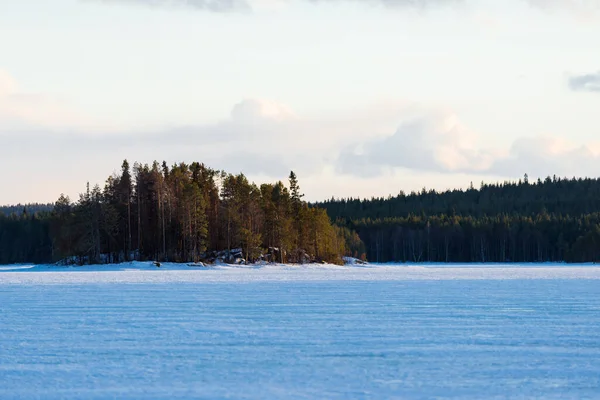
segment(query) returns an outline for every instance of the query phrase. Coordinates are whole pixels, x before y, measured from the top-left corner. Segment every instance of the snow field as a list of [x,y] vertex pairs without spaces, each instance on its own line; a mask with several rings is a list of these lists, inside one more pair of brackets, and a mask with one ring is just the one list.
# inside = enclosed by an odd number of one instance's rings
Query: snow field
[[33,284],[37,285],[54,284],[117,283],[194,283],[227,282],[235,283],[273,281],[287,282],[324,281],[394,281],[417,280],[501,280],[524,279],[544,280],[551,279],[600,279],[600,268],[592,264],[573,265],[557,264],[496,264],[488,265],[466,264],[436,264],[432,265],[416,264],[385,264],[349,265],[345,266],[316,264],[296,265],[274,264],[250,265],[220,265],[205,267],[191,267],[185,264],[165,263],[159,268],[148,262],[133,262],[113,265],[72,266],[66,267],[51,265],[24,265],[0,266],[0,284]]
[[317,399],[534,398],[557,399],[600,398],[600,270],[592,266],[451,267],[437,266],[372,266],[362,267],[306,266],[218,267],[204,271],[170,264],[157,270],[145,264],[77,269],[42,266],[16,271],[0,271],[0,399],[167,399],[171,398],[240,399]]

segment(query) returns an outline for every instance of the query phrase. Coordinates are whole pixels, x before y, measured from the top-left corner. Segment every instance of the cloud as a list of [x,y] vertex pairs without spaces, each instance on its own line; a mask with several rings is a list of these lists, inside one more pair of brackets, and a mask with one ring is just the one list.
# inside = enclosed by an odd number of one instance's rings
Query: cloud
[[[246,11],[250,10],[254,7],[265,8],[280,8],[286,3],[290,3],[290,0],[86,0],[89,1],[99,2],[110,4],[134,5],[161,8],[177,8],[184,9],[201,10],[221,13],[225,12]],[[464,3],[464,0],[304,0],[313,3],[342,3],[352,1],[370,5],[380,5],[391,8],[409,7],[412,8],[426,8]]]
[[184,8],[196,10],[202,10],[221,13],[223,12],[240,11],[250,10],[250,5],[244,0],[91,0],[111,4],[135,5],[162,8]]
[[262,99],[245,99],[234,106],[231,112],[232,119],[239,122],[246,123],[261,119],[270,119],[280,121],[292,118],[296,117],[295,116],[291,109],[285,105]]
[[572,90],[577,91],[600,92],[600,71],[590,74],[579,75],[570,77],[569,82],[569,86]]
[[[380,182],[382,189],[394,191],[396,183],[420,185],[419,176],[449,184],[460,178],[465,181],[487,176],[506,177],[559,175],[564,176],[596,175],[600,159],[600,148],[589,144],[578,144],[547,136],[519,138],[505,149],[492,149],[485,146],[481,136],[464,125],[455,113],[449,110],[426,109],[409,103],[382,104],[363,110],[348,110],[342,114],[312,117],[299,115],[283,104],[262,99],[246,99],[233,106],[229,115],[217,123],[122,131],[101,135],[93,135],[76,124],[53,125],[40,118],[28,118],[21,129],[15,130],[0,117],[0,144],[3,150],[0,168],[9,168],[17,163],[28,166],[24,173],[36,180],[57,182],[56,193],[49,194],[53,199],[63,190],[75,196],[85,182],[102,183],[109,173],[125,158],[149,163],[156,159],[170,163],[181,161],[201,161],[212,167],[234,173],[243,172],[251,178],[264,180],[285,179],[290,170],[296,171],[300,177],[326,197],[335,194],[323,189],[325,182]],[[3,74],[0,79],[0,99],[13,98],[19,87]],[[33,110],[41,116],[48,112],[39,103]],[[64,182],[71,182],[73,189],[65,186]],[[19,202],[27,199],[14,197]]]
[[455,113],[447,110],[433,110],[402,103],[371,108],[361,112],[349,111],[339,116],[309,117],[298,115],[285,105],[261,99],[246,99],[233,106],[230,115],[217,123],[167,127],[151,130],[122,131],[106,135],[90,135],[78,128],[57,128],[50,130],[45,125],[33,126],[15,132],[0,125],[0,136],[6,160],[20,157],[25,153],[32,157],[72,160],[80,158],[87,161],[99,154],[104,159],[114,158],[111,165],[124,158],[148,161],[165,159],[170,162],[199,160],[218,169],[257,175],[276,177],[292,169],[304,176],[317,175],[331,167],[337,174],[365,178],[379,177],[403,170],[442,174],[470,174],[520,177],[525,172],[532,174],[583,175],[595,173],[595,167],[600,161],[594,147],[589,145],[578,145],[548,136],[520,138],[504,149],[493,149],[480,145],[481,136],[464,125]]
[[[234,105],[226,118],[215,123],[122,131],[101,135],[90,135],[84,130],[75,128],[53,129],[32,125],[18,131],[0,128],[0,141],[3,151],[0,167],[5,169],[17,164],[26,164],[32,167],[22,173],[36,181],[57,181],[55,192],[43,193],[47,200],[53,200],[63,191],[75,198],[86,182],[101,184],[112,171],[116,171],[124,158],[150,163],[154,160],[166,160],[169,164],[182,161],[200,161],[212,167],[233,173],[244,172],[251,179],[260,182],[287,179],[290,170],[294,170],[302,180],[317,182],[325,169],[333,169],[340,150],[344,143],[357,141],[363,138],[377,138],[393,130],[398,123],[398,116],[411,115],[414,111],[411,106],[403,103],[391,103],[379,104],[359,110],[347,110],[339,114],[312,116],[298,115],[285,105],[262,99],[245,99]],[[17,189],[10,201],[24,201],[32,198],[16,197],[25,190]],[[0,203],[8,201],[6,193],[0,197]],[[318,199],[319,193],[313,193],[313,199]]]
[[6,131],[26,129],[32,127],[43,127],[49,129],[90,129],[94,124],[90,118],[51,97],[35,93],[22,92],[17,83],[6,71],[0,70],[0,136],[3,130]]
[[383,5],[389,7],[409,7],[422,8],[439,6],[454,5],[459,4],[464,2],[464,0],[307,0],[314,3],[327,3],[357,1],[362,3],[375,5],[378,4]]
[[600,11],[600,0],[525,0],[531,5],[539,8],[546,9],[557,9],[568,10],[578,12],[585,12]]
[[565,14],[574,18],[579,23],[588,23],[597,24],[600,13],[600,0],[524,0],[531,6],[549,14]]
[[494,160],[493,152],[480,150],[476,146],[476,137],[461,124],[456,115],[446,112],[433,112],[413,119],[403,122],[391,136],[349,146],[342,152],[338,162],[338,170],[363,176],[379,175],[385,168],[404,168],[428,171],[446,172],[481,171],[488,169]]
[[214,124],[202,124],[190,126],[165,128],[151,132],[134,132],[119,136],[130,144],[132,148],[142,143],[148,146],[160,146],[165,151],[178,149],[178,154],[198,157],[201,153],[206,161],[215,167],[230,170],[241,170],[259,173],[266,176],[278,176],[282,170],[293,170],[304,175],[311,175],[321,172],[326,166],[335,164],[342,144],[368,137],[375,138],[383,135],[397,125],[398,115],[411,115],[414,111],[411,106],[403,103],[382,105],[357,111],[349,111],[339,115],[311,117],[297,115],[286,105],[262,99],[246,99],[234,105],[229,117]]
[[507,156],[497,159],[491,167],[488,172],[510,176],[517,176],[526,173],[535,176],[542,177],[555,174],[562,176],[597,176],[597,166],[600,161],[599,155],[592,145],[578,145],[561,138],[546,136],[536,136],[538,137],[521,138],[514,141]]
[[[158,8],[184,9],[199,10],[221,13],[225,12],[248,11],[254,8],[280,8],[292,2],[291,0],[82,0],[86,1],[99,2],[109,4],[135,5]],[[477,4],[477,2],[466,0],[303,0],[315,4],[347,3],[352,2],[361,3],[365,5],[377,5],[389,8],[403,8],[424,9],[436,7],[454,6],[464,4]],[[548,11],[568,11],[585,18],[590,18],[591,15],[600,11],[600,0],[517,0],[536,8]]]
[[359,137],[361,127],[365,124],[359,115],[347,122],[332,120],[300,118],[284,105],[260,99],[246,99],[233,106],[230,116],[217,123],[167,127],[151,130],[123,131],[105,135],[88,135],[85,130],[69,128],[48,130],[45,126],[30,124],[17,132],[0,124],[0,141],[6,154],[4,161],[15,161],[26,154],[28,158],[39,160],[51,160],[88,163],[98,154],[102,154],[105,166],[110,159],[115,166],[123,158],[148,161],[165,159],[170,162],[200,160],[216,168],[234,172],[272,176],[286,175],[291,168],[305,174],[314,173],[333,160],[330,154],[342,136]]
[[149,132],[131,132],[120,135],[125,141],[135,144],[142,138],[147,144],[163,144],[166,140],[173,145],[184,143],[188,146],[221,146],[221,152],[237,151],[241,148],[260,149],[263,153],[272,151],[276,147],[279,151],[288,150],[297,146],[301,147],[301,139],[298,135],[298,130],[304,122],[297,119],[287,106],[261,99],[246,99],[233,106],[229,117],[217,123],[167,127]]
[[337,160],[336,168],[339,173],[361,177],[379,177],[398,170],[409,170],[423,172],[434,172],[448,174],[470,174],[515,177],[528,173],[532,176],[544,176],[556,174],[562,176],[591,176],[597,174],[597,166],[600,162],[600,147],[589,144],[575,144],[564,139],[548,136],[523,137],[515,140],[508,149],[489,149],[478,145],[478,136],[461,124],[456,115],[450,113],[430,112],[418,118],[403,122],[391,136],[355,142],[344,149]]

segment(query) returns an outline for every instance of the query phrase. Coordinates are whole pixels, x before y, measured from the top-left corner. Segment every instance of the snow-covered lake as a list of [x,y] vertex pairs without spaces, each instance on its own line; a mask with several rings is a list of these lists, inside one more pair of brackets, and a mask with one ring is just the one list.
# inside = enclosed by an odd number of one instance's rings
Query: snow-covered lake
[[0,399],[107,399],[203,398],[266,399],[508,398],[600,398],[600,268],[593,266],[537,265],[513,266],[308,266],[219,267],[206,270],[168,264],[158,269],[145,263],[109,267],[63,268],[44,266],[0,266]]

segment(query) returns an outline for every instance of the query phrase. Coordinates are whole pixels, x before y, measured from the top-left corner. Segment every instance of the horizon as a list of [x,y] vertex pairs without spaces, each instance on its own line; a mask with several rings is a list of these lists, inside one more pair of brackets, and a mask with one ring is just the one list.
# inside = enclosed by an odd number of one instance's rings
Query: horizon
[[[396,193],[392,193],[382,196],[377,196],[373,195],[368,197],[355,196],[341,197],[337,197],[333,196],[325,199],[307,200],[308,203],[313,204],[325,203],[331,200],[340,201],[354,200],[365,201],[369,201],[373,199],[386,199],[399,197],[400,195],[411,196],[419,196],[425,190],[428,192],[432,191],[438,194],[450,193],[455,191],[464,192],[469,190],[482,191],[482,185],[489,186],[503,187],[507,185],[519,185],[523,183],[526,175],[530,185],[535,185],[548,179],[555,179],[560,181],[599,180],[600,176],[574,176],[570,177],[566,176],[551,175],[531,177],[527,174],[523,174],[522,178],[514,179],[509,179],[502,181],[483,181],[475,183],[471,181],[466,185],[456,187],[441,189],[431,188],[425,186],[418,190],[412,190],[408,191],[401,189]],[[0,208],[35,205],[54,205],[56,201],[43,202],[35,201],[21,202],[6,204],[0,204]],[[289,183],[287,178],[285,179],[277,179],[273,181],[260,183],[250,180],[250,184],[255,184],[260,187],[261,183],[272,184],[277,182],[281,182],[289,189]],[[65,193],[60,193],[59,197],[64,195],[73,203],[77,202],[79,198],[74,198]],[[303,198],[308,197],[302,190],[301,180],[299,180],[300,187]],[[97,185],[102,190],[101,184],[93,184],[89,182],[90,189]],[[84,191],[80,191],[77,196],[84,194]],[[220,172],[228,172],[226,171],[217,171]]]
[[187,1],[139,0],[55,0],[41,3],[29,0],[0,5],[0,45],[5,56],[0,64],[0,139],[4,152],[0,165],[7,172],[0,204],[53,203],[62,192],[75,201],[88,183],[102,186],[125,158],[146,163],[165,158],[189,163],[198,159],[215,169],[244,174],[256,184],[284,181],[293,169],[309,202],[340,198],[383,198],[426,188],[442,192],[487,182],[518,181],[527,171],[532,181],[550,176],[595,176],[600,157],[600,135],[597,112],[600,101],[600,59],[595,38],[600,37],[600,1],[577,2],[511,0],[498,4],[490,0],[439,0],[418,3],[401,0],[339,1],[283,0]]

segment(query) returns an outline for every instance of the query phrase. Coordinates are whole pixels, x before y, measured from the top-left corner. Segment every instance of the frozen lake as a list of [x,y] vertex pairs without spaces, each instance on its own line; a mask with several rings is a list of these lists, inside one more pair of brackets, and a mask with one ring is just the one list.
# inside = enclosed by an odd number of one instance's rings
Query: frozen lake
[[142,264],[129,267],[70,269],[18,266],[0,269],[0,399],[107,399],[201,398],[212,399],[276,399],[497,398],[600,398],[600,269],[592,266],[450,267],[438,266],[433,268],[394,266],[362,267],[311,266],[307,267],[220,268],[198,271],[167,264],[161,271]]

